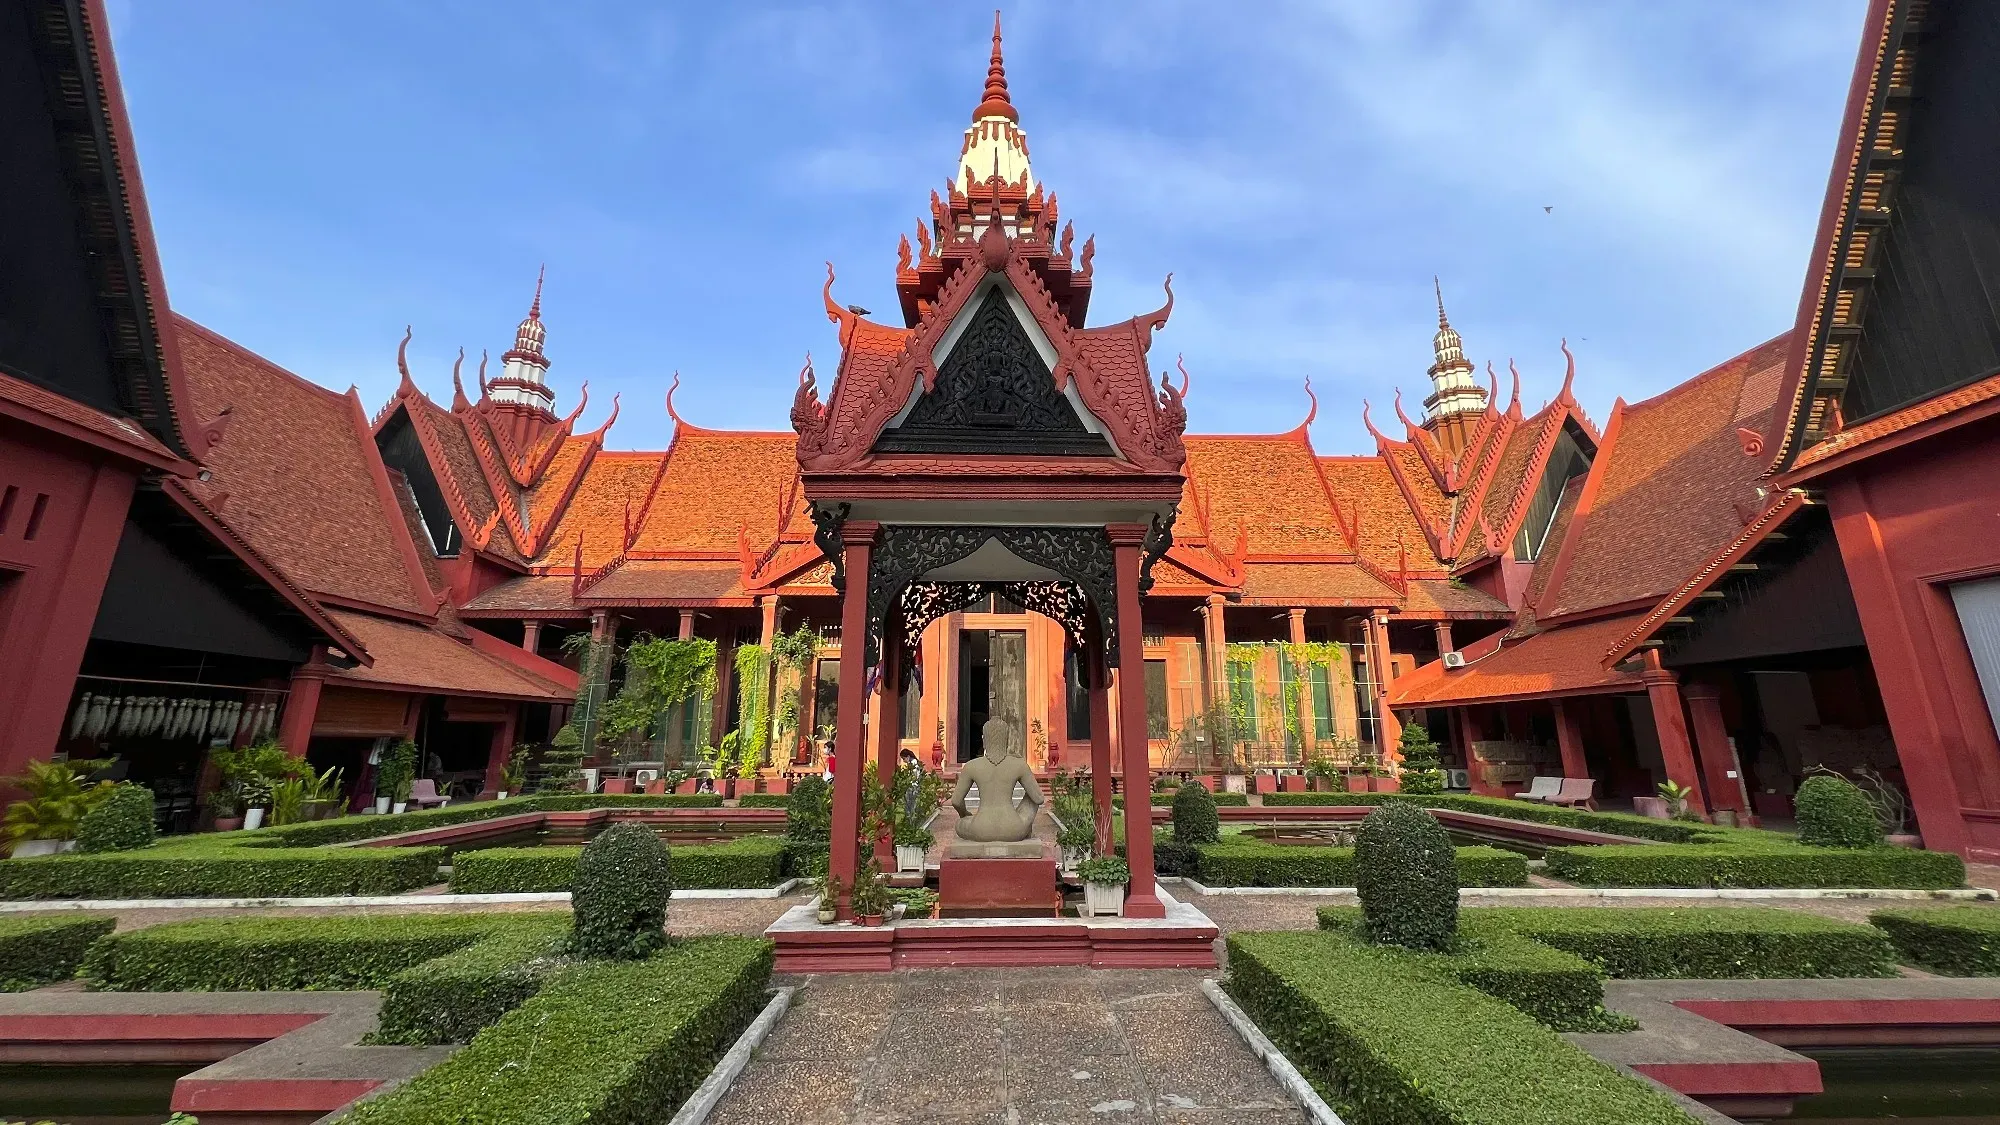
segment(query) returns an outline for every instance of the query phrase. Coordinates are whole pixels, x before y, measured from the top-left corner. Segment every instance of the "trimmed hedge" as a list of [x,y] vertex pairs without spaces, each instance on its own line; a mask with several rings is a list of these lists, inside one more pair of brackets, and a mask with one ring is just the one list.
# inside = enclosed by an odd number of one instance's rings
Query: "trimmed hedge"
[[295,847],[342,843],[524,813],[586,811],[602,808],[721,808],[724,800],[718,794],[678,794],[661,795],[599,794],[557,794],[520,797],[386,815],[361,814],[260,830],[236,838],[265,838],[275,845]]
[[272,848],[250,845],[243,839],[256,833],[222,833],[189,838],[138,850],[93,854],[74,853],[0,863],[0,899],[231,897],[274,897],[396,894],[434,884],[447,851],[439,847],[347,849]]
[[599,959],[642,960],[667,945],[665,927],[673,886],[668,847],[657,834],[641,824],[612,824],[581,849],[572,894],[574,929],[570,949],[580,957]]
[[1796,792],[1794,802],[1799,842],[1810,846],[1848,848],[1872,848],[1884,845],[1884,834],[1869,798],[1858,786],[1844,777],[1828,774],[1816,774],[1805,779]]
[[1414,803],[1423,807],[1466,812],[1672,843],[1694,842],[1718,834],[1775,837],[1773,833],[1744,829],[1720,829],[1711,826],[1643,817],[1631,814],[1572,809],[1510,799],[1461,794],[1362,794],[1323,792],[1265,794],[1262,802],[1267,806],[1373,806],[1391,803]]
[[465,947],[395,973],[383,987],[378,1029],[369,1040],[376,1043],[421,1045],[465,1042],[537,993],[550,975],[565,964],[561,957],[571,933],[571,915],[564,911],[508,916],[487,916],[500,924],[491,933]]
[[1401,804],[1378,807],[1363,820],[1354,848],[1355,884],[1362,912],[1362,936],[1369,941],[1418,949],[1443,950],[1455,943],[1458,926],[1459,892],[1456,856],[1451,840],[1431,813],[1411,805]]
[[1699,908],[1480,908],[1475,912],[1483,922],[1579,956],[1617,979],[1883,977],[1895,976],[1894,951],[1882,934],[1870,927],[1801,912],[1761,907],[1703,907]]
[[1214,795],[1203,785],[1191,782],[1183,784],[1173,796],[1171,820],[1174,839],[1193,845],[1216,843],[1219,839],[1219,823]]
[[1870,922],[1884,932],[1905,963],[1949,976],[2000,976],[2000,909],[1961,905],[1941,907],[1884,909],[1870,914]]
[[231,991],[376,989],[407,968],[467,948],[503,927],[510,915],[462,914],[336,917],[236,918],[170,923],[103,937],[90,948],[80,972],[99,989],[122,991]]
[[741,808],[788,808],[790,803],[790,794],[762,793],[740,795],[736,804]]
[[[581,845],[486,849],[457,853],[449,885],[453,893],[559,892],[572,889]],[[757,835],[710,845],[685,845],[669,848],[674,887],[682,889],[769,888],[783,881],[786,862],[786,842],[782,837]]]
[[[1215,804],[1219,806],[1245,807],[1249,805],[1248,795],[1243,793],[1221,792],[1210,792]],[[1155,791],[1151,794],[1151,804],[1155,806],[1171,806],[1179,790]],[[1124,805],[1124,795],[1114,796],[1114,806],[1122,809]],[[1196,782],[1189,784],[1200,784]]]
[[[1200,845],[1193,849],[1198,855],[1195,878],[1210,886],[1312,887],[1355,887],[1354,849],[1350,847],[1326,847],[1270,844],[1238,836],[1210,845]],[[1485,845],[1455,848],[1459,882],[1463,887],[1527,886],[1527,860],[1522,855]]]
[[1945,889],[1964,884],[1964,861],[1955,854],[1891,847],[1859,849],[1812,848],[1784,841],[1765,842],[1732,840],[1722,843],[1553,847],[1546,850],[1546,875],[1585,886],[1630,887],[1869,888]]
[[0,992],[25,991],[72,978],[92,944],[115,929],[116,919],[108,915],[69,914],[52,916],[0,917]]
[[724,936],[686,941],[644,961],[579,965],[556,976],[538,994],[475,1036],[469,1046],[404,1084],[362,1102],[337,1119],[344,1125],[433,1125],[438,1122],[532,1122],[538,1125],[637,1125],[667,1120],[705,1078],[715,1062],[762,1007],[772,964],[772,945],[761,940]]
[[1347,1118],[1377,1125],[1686,1125],[1693,1120],[1666,1095],[1599,1062],[1524,1011],[1455,980],[1437,965],[1437,956],[1358,943],[1343,935],[1324,933],[1243,933],[1228,938],[1229,993]]
[[155,797],[150,789],[136,784],[122,783],[115,786],[107,797],[89,810],[79,821],[76,834],[77,850],[84,853],[99,853],[131,850],[151,846],[155,841]]
[[[1582,958],[1522,936],[1485,920],[1486,910],[1461,911],[1460,934],[1449,951],[1433,954],[1423,963],[1442,970],[1459,981],[1506,1001],[1558,1031],[1608,1031],[1629,1029],[1631,1022],[1602,1008],[1603,971]],[[1355,906],[1321,908],[1317,913],[1319,927],[1360,940],[1361,911]]]

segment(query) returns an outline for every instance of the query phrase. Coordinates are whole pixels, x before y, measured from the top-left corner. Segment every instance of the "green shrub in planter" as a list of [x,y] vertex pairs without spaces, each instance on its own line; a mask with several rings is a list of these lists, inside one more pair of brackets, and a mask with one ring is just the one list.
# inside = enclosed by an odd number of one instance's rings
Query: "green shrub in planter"
[[1955,906],[1884,909],[1870,914],[1870,923],[1884,931],[1903,960],[1912,965],[1949,976],[2000,976],[2000,909],[1959,904]]
[[0,992],[25,991],[73,977],[92,944],[115,929],[115,918],[105,915],[72,914],[55,916],[0,917]]
[[1214,797],[1207,787],[1197,782],[1186,782],[1181,785],[1172,802],[1172,821],[1175,840],[1183,844],[1196,845],[1218,842],[1219,838],[1219,818]]
[[1871,802],[1861,789],[1845,778],[1829,774],[1817,774],[1806,779],[1796,792],[1795,803],[1799,842],[1808,846],[1850,848],[1878,847],[1884,843],[1883,833]]
[[571,897],[575,919],[573,950],[584,958],[640,959],[666,944],[664,925],[673,884],[668,848],[651,829],[635,823],[612,824],[583,848]]
[[1454,847],[1441,825],[1426,812],[1409,804],[1392,804],[1376,809],[1363,820],[1354,851],[1356,886],[1362,912],[1361,935],[1372,942],[1423,950],[1440,950],[1450,947],[1457,933],[1459,885]]
[[77,831],[77,850],[86,853],[96,853],[133,850],[150,846],[155,842],[154,811],[154,795],[150,789],[134,784],[121,783],[113,788],[107,797],[89,810],[80,820]]
[[831,813],[832,791],[826,780],[820,775],[806,775],[795,784],[787,802],[787,818],[786,835],[788,839],[807,845],[826,846],[831,834]]
[[1085,882],[1101,885],[1124,885],[1130,883],[1130,869],[1125,860],[1116,856],[1100,856],[1085,861],[1077,867],[1077,876]]

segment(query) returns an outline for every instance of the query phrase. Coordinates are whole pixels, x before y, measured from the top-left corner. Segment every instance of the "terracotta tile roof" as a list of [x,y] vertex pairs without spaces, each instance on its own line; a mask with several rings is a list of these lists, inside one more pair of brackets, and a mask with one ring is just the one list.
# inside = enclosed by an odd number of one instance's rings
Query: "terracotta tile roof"
[[1745,455],[1738,428],[1762,429],[1769,408],[1747,417],[1737,415],[1748,380],[1783,365],[1788,338],[1780,336],[1654,398],[1625,408],[1609,446],[1594,466],[1586,511],[1569,532],[1575,540],[1553,601],[1542,616],[1576,612],[1641,598],[1658,598],[1677,586],[1685,576],[1742,528],[1735,501],[1752,497],[1762,462]]
[[177,456],[155,437],[131,420],[113,416],[24,380],[0,373],[0,399],[89,432],[115,445],[124,447],[149,464],[178,460]]
[[515,577],[486,590],[466,603],[461,611],[469,615],[482,615],[490,613],[510,614],[522,611],[572,611],[577,607],[572,595],[573,575],[534,575]]
[[740,581],[740,566],[734,562],[665,561],[634,560],[626,562],[583,591],[582,599],[587,602],[635,603],[748,598]]
[[1558,406],[1553,402],[1536,414],[1511,427],[1492,478],[1480,502],[1480,511],[1495,532],[1503,536],[1512,530],[1510,516],[1514,514],[1517,500],[1540,484],[1535,454]]
[[1402,607],[1404,615],[1414,617],[1443,614],[1483,614],[1494,617],[1511,616],[1512,611],[1505,603],[1475,588],[1449,581],[1433,580],[1412,580]]
[[1453,502],[1439,487],[1419,451],[1410,446],[1390,447],[1385,455],[1392,460],[1399,484],[1405,490],[1409,503],[1433,529],[1442,535],[1452,526]]
[[1460,669],[1445,669],[1441,662],[1433,662],[1394,681],[1390,702],[1393,707],[1418,707],[1532,697],[1545,697],[1613,690],[1643,690],[1637,674],[1604,670],[1599,661],[1608,648],[1632,629],[1642,615],[1632,614],[1554,629],[1504,643],[1502,647]]
[[1303,441],[1289,436],[1225,437],[1186,435],[1188,489],[1198,493],[1198,501],[1183,491],[1183,511],[1193,511],[1199,503],[1206,505],[1212,537],[1233,544],[1239,524],[1249,531],[1249,550],[1253,555],[1348,554],[1351,549],[1336,521],[1317,472],[1311,447]]
[[1358,549],[1365,559],[1390,572],[1396,572],[1406,551],[1409,571],[1443,570],[1443,566],[1385,459],[1380,456],[1364,457],[1320,457],[1318,463],[1341,518],[1358,525]]
[[585,471],[587,457],[600,445],[596,437],[566,437],[534,487],[527,491],[524,505],[531,537],[541,536],[558,516],[561,505],[568,495],[579,474]]
[[1356,605],[1391,607],[1401,602],[1398,593],[1382,583],[1356,563],[1251,563],[1246,566],[1242,594],[1245,601],[1264,603],[1282,602],[1289,605]]
[[385,502],[374,476],[377,455],[355,401],[308,382],[181,316],[174,320],[192,398],[191,415],[208,419],[230,409],[224,437],[203,459],[212,479],[189,483],[190,490],[257,549],[309,592],[409,612],[429,612],[428,599],[419,600],[408,558],[401,513]]
[[1559,499],[1544,540],[1544,546],[1536,561],[1525,600],[1525,605],[1533,605],[1539,602],[1554,571],[1559,549],[1568,533],[1582,491],[1587,479],[1584,474],[1570,479]]
[[667,468],[653,497],[633,551],[640,553],[669,553],[677,551],[725,551],[734,556],[738,549],[740,527],[745,527],[753,552],[761,552],[777,536],[781,515],[789,513],[792,528],[810,528],[803,497],[794,484],[797,477],[796,437],[788,433],[726,432],[683,426],[677,431],[670,450]]
[[340,671],[328,677],[330,682],[418,689],[437,693],[485,695],[521,699],[562,701],[572,698],[574,693],[431,627],[344,611],[334,611],[333,618],[360,639],[374,659],[373,665]]
[[563,509],[535,565],[568,569],[574,562],[578,535],[583,536],[585,570],[598,568],[621,554],[628,511],[634,523],[644,514],[648,493],[666,454],[654,452],[636,453],[603,453],[594,458],[570,501]]
[[[443,466],[433,466],[433,471],[443,478],[439,481],[448,499],[459,501],[464,510],[452,513],[460,524],[460,533],[468,539],[492,519],[497,507],[494,493],[465,428],[466,420],[438,406],[420,395],[409,395],[401,399],[410,411],[412,424],[419,426],[445,462]],[[485,549],[517,561],[522,561],[504,521]]]
[[2000,397],[2000,373],[1946,393],[1894,411],[1843,430],[1806,449],[1795,461],[1792,471],[1797,472],[1838,455],[1862,448],[1915,426]]

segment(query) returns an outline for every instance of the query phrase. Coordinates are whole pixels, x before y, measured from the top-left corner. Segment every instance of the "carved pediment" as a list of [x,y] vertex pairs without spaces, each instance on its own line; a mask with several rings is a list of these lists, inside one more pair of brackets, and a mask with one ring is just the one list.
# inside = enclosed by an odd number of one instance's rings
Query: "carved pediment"
[[1110,441],[1087,425],[1072,399],[1058,388],[1052,371],[998,286],[988,291],[940,366],[934,384],[922,390],[900,421],[883,430],[873,449],[882,453],[956,453],[1113,456]]

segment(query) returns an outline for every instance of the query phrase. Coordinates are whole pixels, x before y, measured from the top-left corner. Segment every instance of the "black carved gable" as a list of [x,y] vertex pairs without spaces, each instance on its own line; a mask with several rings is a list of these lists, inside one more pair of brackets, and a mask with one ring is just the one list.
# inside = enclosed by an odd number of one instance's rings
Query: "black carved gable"
[[1087,428],[1071,403],[1056,387],[1051,373],[999,288],[989,291],[941,368],[932,390],[920,396],[903,423],[883,432],[874,445],[876,452],[1077,455],[1112,455],[1110,442]]

